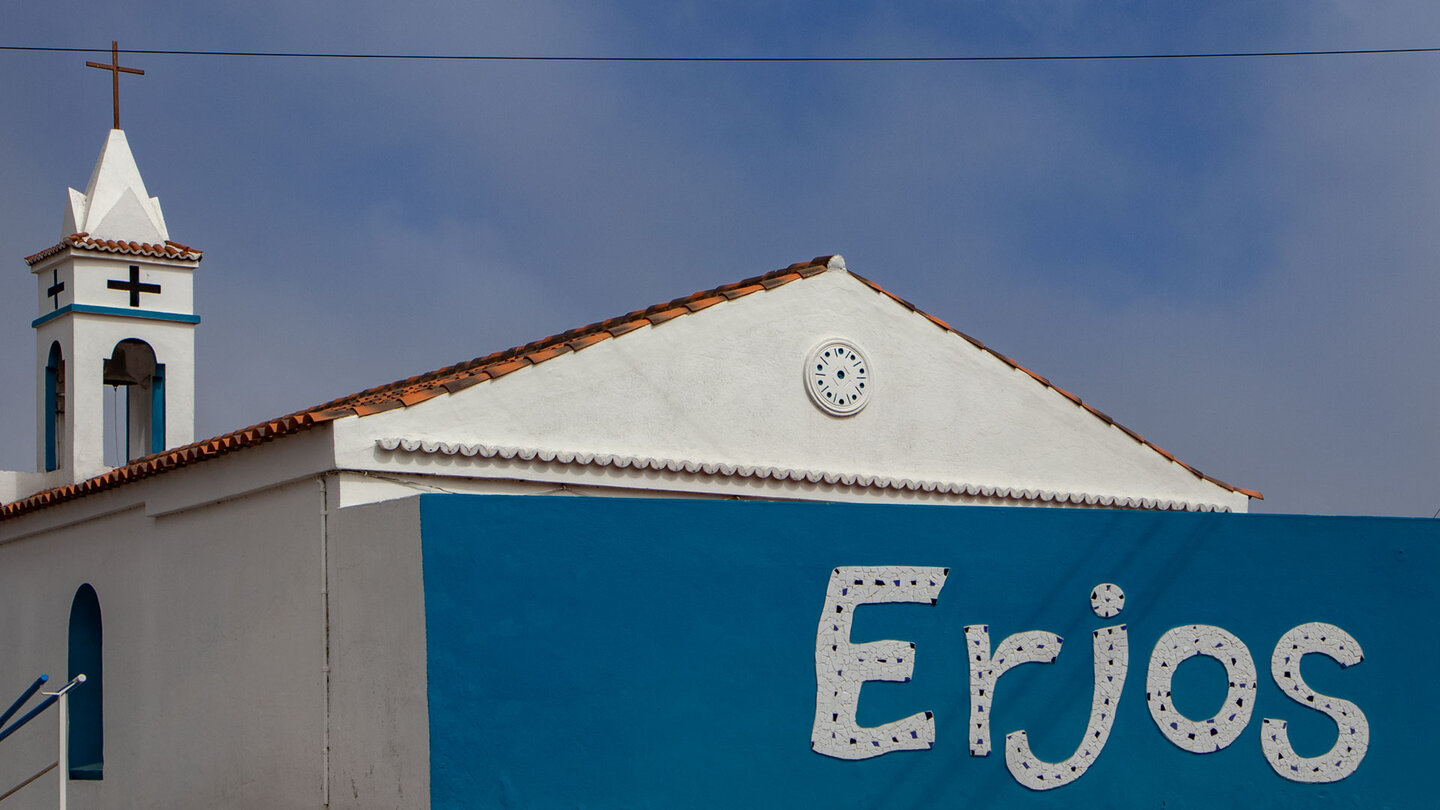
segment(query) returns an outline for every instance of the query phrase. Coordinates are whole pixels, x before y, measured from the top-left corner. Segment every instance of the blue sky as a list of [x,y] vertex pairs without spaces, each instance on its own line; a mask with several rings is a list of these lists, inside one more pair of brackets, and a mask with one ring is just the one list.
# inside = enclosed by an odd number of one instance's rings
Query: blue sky
[[[150,191],[162,199],[172,238],[207,251],[197,277],[199,434],[205,436],[817,255],[842,252],[852,268],[1055,381],[1210,475],[1267,493],[1264,511],[1431,516],[1440,506],[1440,351],[1440,237],[1436,237],[1440,54],[1210,61],[890,64],[669,64],[374,62],[129,55],[148,75],[122,78],[122,121]],[[793,2],[262,2],[225,4],[3,0],[3,45],[178,49],[472,54],[790,56],[983,55],[1440,47],[1440,7],[1428,2]],[[15,382],[0,389],[0,469],[33,467],[33,282],[20,259],[58,241],[65,186],[83,187],[109,125],[109,76],[82,65],[90,55],[0,52],[0,248],[12,261],[0,304],[0,371]]]

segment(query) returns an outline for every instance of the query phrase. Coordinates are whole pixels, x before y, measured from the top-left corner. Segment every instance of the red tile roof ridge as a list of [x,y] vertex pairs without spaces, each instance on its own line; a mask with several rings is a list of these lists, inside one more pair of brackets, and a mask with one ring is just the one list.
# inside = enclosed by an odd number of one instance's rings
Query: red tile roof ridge
[[162,244],[141,243],[133,241],[101,240],[92,238],[88,233],[80,232],[63,238],[59,243],[25,258],[26,264],[32,266],[69,248],[127,255],[139,255],[160,258],[199,262],[203,257],[203,251],[180,243],[167,240]]
[[850,275],[867,286],[905,306],[930,321],[943,330],[961,337],[979,349],[991,355],[1009,367],[1025,374],[1041,385],[1059,394],[1110,426],[1118,429],[1137,442],[1147,447],[1196,476],[1222,488],[1258,500],[1264,500],[1260,491],[1233,486],[1206,474],[1179,460],[1159,446],[1122,425],[1076,396],[978,340],[950,326],[943,321],[928,314],[861,275],[850,271]]

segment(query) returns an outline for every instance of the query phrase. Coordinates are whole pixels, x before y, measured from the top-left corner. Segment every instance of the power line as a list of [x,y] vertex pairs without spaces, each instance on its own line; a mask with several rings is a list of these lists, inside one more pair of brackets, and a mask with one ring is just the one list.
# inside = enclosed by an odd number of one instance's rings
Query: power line
[[[1429,48],[1346,49],[1342,50],[1134,53],[1057,55],[927,56],[641,56],[406,54],[367,53],[189,50],[147,49],[119,49],[122,54],[232,57],[361,60],[527,62],[724,63],[934,63],[957,62],[1019,62],[1185,60],[1419,54],[1440,53],[1440,47]],[[60,52],[75,53],[108,53],[111,49],[0,45],[0,51]]]

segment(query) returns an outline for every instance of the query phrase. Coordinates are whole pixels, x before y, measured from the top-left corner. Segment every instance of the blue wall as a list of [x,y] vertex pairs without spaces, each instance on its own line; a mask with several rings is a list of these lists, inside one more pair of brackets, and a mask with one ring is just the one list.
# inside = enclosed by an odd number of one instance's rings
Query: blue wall
[[[433,806],[438,808],[915,807],[1429,807],[1427,783],[1439,754],[1440,708],[1432,693],[1440,668],[1434,624],[1439,619],[1440,521],[1141,513],[1109,511],[661,500],[425,495],[422,500]],[[918,645],[912,683],[865,683],[857,715],[862,725],[878,725],[927,709],[935,714],[935,748],[851,762],[815,754],[809,744],[815,704],[815,638],[831,570],[840,565],[948,566],[952,571],[936,605],[866,605],[857,610],[852,640],[902,639]],[[1183,624],[1218,624],[1247,644],[1261,678],[1254,717],[1234,745],[1206,756],[1182,751],[1160,735],[1144,703],[1149,652],[1163,632]],[[1299,754],[1317,756],[1335,742],[1334,722],[1285,698],[1269,675],[1271,650],[1284,631],[1312,620],[1339,625],[1362,645],[1366,660],[1345,670],[1320,654],[1305,657],[1304,676],[1319,693],[1355,701],[1370,719],[1370,749],[1356,774],[1327,785],[1296,784],[1277,777],[1260,752],[1261,717],[1285,719]],[[1055,762],[1071,755],[1086,728],[1092,684],[1090,631],[1123,622],[1129,628],[1130,670],[1109,742],[1095,764],[1075,783],[1039,794],[1018,785],[1004,766],[1004,734],[1024,728],[1038,756]],[[999,681],[991,723],[995,751],[986,759],[968,755],[969,680],[963,630],[965,624],[989,624],[992,642],[1025,629],[1052,631],[1068,639],[1056,663],[1019,666]],[[1195,720],[1212,715],[1225,697],[1224,669],[1208,658],[1183,663],[1173,680],[1177,707]],[[1117,582],[1128,595],[1122,616],[1102,621],[1089,611],[1090,589],[1100,582]]]

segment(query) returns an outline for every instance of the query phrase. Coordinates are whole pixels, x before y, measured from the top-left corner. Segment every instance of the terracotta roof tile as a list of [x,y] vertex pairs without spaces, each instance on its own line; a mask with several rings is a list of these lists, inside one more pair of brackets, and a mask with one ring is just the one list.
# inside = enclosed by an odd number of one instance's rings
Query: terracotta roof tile
[[945,321],[935,316],[928,313],[921,313],[929,320],[937,326],[944,330],[954,332],[955,330]]
[[[343,397],[280,418],[138,460],[81,483],[55,488],[0,506],[0,520],[116,486],[309,429],[318,424],[349,416],[366,416],[425,401],[443,392],[453,393],[528,366],[617,337],[645,326],[659,323],[733,299],[823,273],[829,268],[830,255],[815,259],[572,330],[521,346]],[[979,342],[928,315],[864,277],[850,273],[857,280],[1016,368],[1171,460],[1175,457],[1085,404],[1082,400]],[[199,261],[201,252],[168,241],[164,247],[96,242],[84,234],[76,234],[53,248],[27,259],[31,264],[68,247],[91,250],[140,253]],[[1260,493],[1227,485],[1186,466],[1191,472],[1223,488],[1260,500]]]
[[727,300],[723,295],[713,294],[707,295],[701,292],[701,295],[706,295],[706,297],[687,302],[684,307],[691,313],[698,312],[709,307]]
[[743,286],[738,286],[732,289],[728,289],[721,291],[721,295],[730,300],[744,296],[764,289],[764,287],[758,284],[743,284]]
[[[1071,401],[1077,405],[1083,406],[1083,402],[1080,398],[1064,389],[1057,386],[1051,385],[1050,388]],[[1011,363],[1012,367],[1015,364]]]
[[571,351],[568,345],[563,343],[547,346],[533,351],[530,355],[531,362],[537,364],[553,358],[567,352]]
[[920,310],[907,300],[903,299],[872,281],[852,272],[853,276],[881,294],[910,310],[920,312]]
[[1115,423],[1113,419],[1103,412],[1087,404],[1085,407],[1089,412],[1109,425],[1114,425]]
[[403,402],[397,398],[378,399],[374,402],[360,403],[353,406],[354,413],[358,416],[367,416],[401,407],[403,407]]
[[605,340],[613,337],[613,333],[607,331],[581,336],[569,341],[566,345],[570,347],[573,351],[578,351]]
[[959,336],[969,342],[977,348],[984,350],[988,349],[982,341],[967,334],[967,333],[952,330]]
[[648,320],[638,318],[632,321],[609,324],[605,330],[597,334],[597,337],[603,338],[607,336],[612,338],[621,336],[635,330],[651,324]]
[[401,395],[399,399],[403,406],[408,407],[438,396],[443,393],[446,393],[445,389],[428,388],[409,391]]
[[487,368],[489,376],[493,379],[518,370],[527,366],[532,365],[528,357],[521,357],[496,364]]
[[[442,387],[449,393],[455,393],[462,390],[489,379],[489,374],[479,374],[472,376],[450,380],[442,383]],[[343,409],[337,411],[343,415]]]
[[27,257],[24,261],[31,266],[71,248],[82,250],[129,255],[139,255],[160,258],[199,262],[203,257],[203,251],[175,242],[167,241],[162,244],[139,243],[134,241],[97,240],[82,232],[65,237],[60,243]]
[[1051,385],[1048,379],[1029,369],[1021,367],[1021,370],[1043,385],[1048,387]]
[[670,307],[647,313],[645,317],[652,325],[659,325],[682,315],[688,314],[690,310],[684,306]]

